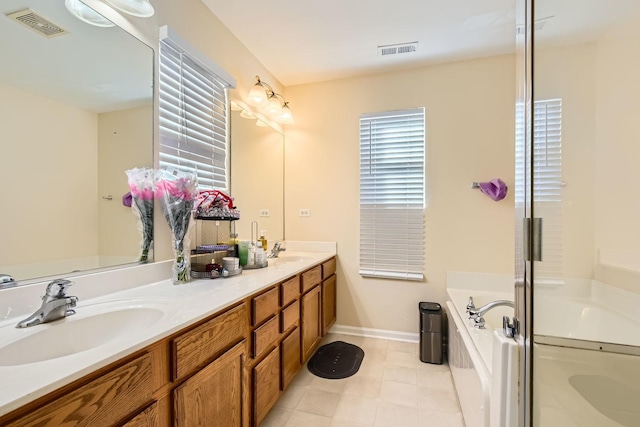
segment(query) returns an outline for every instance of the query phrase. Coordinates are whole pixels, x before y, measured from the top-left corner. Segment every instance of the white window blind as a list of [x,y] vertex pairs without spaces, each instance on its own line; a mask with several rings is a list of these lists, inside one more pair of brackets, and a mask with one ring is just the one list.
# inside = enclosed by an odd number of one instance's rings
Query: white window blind
[[[563,276],[563,234],[562,159],[562,99],[557,99],[535,101],[533,111],[533,211],[535,218],[543,218],[542,233],[542,262],[536,262],[534,273],[537,279],[561,281]],[[518,144],[516,150],[516,203],[524,203],[524,192],[523,175],[524,160],[523,144]],[[516,132],[524,132],[523,123],[516,123]]]
[[425,163],[425,118],[424,107],[408,110],[363,114],[360,119],[360,274],[364,276],[409,280],[423,280],[424,254]]
[[228,114],[227,91],[229,84],[170,39],[166,38],[160,41],[160,96],[160,167],[170,166],[197,171],[199,189],[217,189],[228,192]]

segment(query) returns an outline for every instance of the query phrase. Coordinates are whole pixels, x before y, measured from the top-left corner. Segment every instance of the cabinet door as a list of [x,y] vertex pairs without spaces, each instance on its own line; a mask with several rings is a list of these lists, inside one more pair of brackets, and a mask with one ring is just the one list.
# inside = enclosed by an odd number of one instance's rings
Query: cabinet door
[[254,425],[258,426],[262,421],[276,402],[280,395],[280,354],[279,347],[275,347],[263,360],[254,367],[253,372],[253,383]]
[[154,403],[136,416],[131,420],[121,427],[155,427],[160,426],[160,417],[157,402]]
[[330,327],[335,323],[336,317],[336,276],[334,275],[322,282],[322,321],[323,325],[322,332],[323,336],[327,334]]
[[281,343],[282,360],[281,375],[281,389],[285,390],[302,366],[300,360],[300,328],[296,327]]
[[243,403],[242,384],[243,370],[246,348],[246,341],[242,341],[219,357],[174,390],[175,427],[186,427],[214,425],[218,427],[242,427]]
[[318,285],[302,297],[301,319],[302,323],[302,362],[305,363],[312,354],[320,340],[321,334],[321,299],[320,286]]

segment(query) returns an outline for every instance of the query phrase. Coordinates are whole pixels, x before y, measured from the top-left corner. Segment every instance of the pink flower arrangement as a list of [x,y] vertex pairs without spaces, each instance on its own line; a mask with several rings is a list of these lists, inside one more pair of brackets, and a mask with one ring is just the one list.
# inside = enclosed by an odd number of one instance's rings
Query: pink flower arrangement
[[135,168],[124,172],[127,174],[129,187],[131,192],[132,200],[131,208],[138,219],[139,229],[142,235],[140,262],[147,262],[149,253],[153,239],[154,192],[155,172],[153,169],[141,168]]
[[190,257],[185,255],[186,237],[189,227],[197,191],[197,178],[196,173],[180,171],[173,169],[157,171],[155,186],[155,193],[160,203],[163,213],[172,232],[175,260],[173,271],[173,280],[174,284],[187,282],[189,278]]

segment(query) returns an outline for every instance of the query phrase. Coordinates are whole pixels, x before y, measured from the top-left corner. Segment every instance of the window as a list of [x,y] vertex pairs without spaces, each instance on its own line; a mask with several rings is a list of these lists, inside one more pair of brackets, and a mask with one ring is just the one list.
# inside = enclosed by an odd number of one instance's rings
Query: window
[[[533,191],[534,217],[543,219],[542,232],[542,262],[536,263],[535,270],[536,278],[548,281],[552,280],[557,281],[561,280],[563,275],[563,248],[562,233],[563,229],[562,164],[561,126],[562,122],[562,99],[557,99],[535,101],[533,111]],[[524,204],[524,159],[523,144],[517,144],[516,157],[516,203]],[[517,123],[515,131],[524,134],[522,123]]]
[[364,276],[410,280],[423,280],[424,248],[425,168],[425,124],[424,107],[408,110],[363,114],[360,119],[360,274]]
[[160,152],[159,161],[161,167],[177,167],[181,169],[196,170],[198,178],[198,188],[203,189],[217,189],[228,192],[228,112],[227,89],[236,83],[221,70],[179,38],[164,26],[165,37],[161,35],[160,50],[160,95]]

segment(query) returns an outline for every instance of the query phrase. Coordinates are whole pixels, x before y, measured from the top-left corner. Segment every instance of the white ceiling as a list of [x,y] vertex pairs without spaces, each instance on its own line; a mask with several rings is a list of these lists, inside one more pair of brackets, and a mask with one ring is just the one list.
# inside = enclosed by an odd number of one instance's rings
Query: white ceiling
[[[284,86],[288,86],[445,62],[515,52],[515,0],[326,0],[313,2],[302,0],[202,0]],[[536,5],[536,18],[552,17],[540,33],[539,43],[565,44],[591,41],[612,22],[638,12],[640,0],[537,0]],[[419,41],[417,53],[381,57],[377,55],[377,46],[408,42]]]

